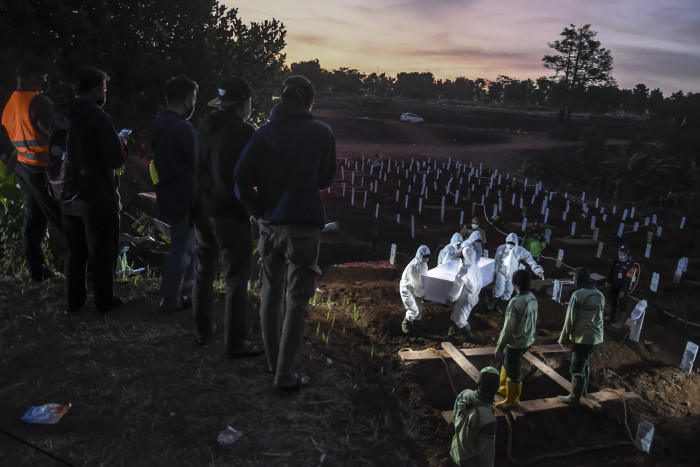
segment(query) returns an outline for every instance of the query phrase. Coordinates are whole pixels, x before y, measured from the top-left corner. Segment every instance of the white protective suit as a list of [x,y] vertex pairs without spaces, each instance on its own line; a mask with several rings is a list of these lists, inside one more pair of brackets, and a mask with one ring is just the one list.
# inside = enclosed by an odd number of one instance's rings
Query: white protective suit
[[511,242],[515,243],[515,247],[510,250],[506,244],[500,245],[494,258],[495,262],[495,284],[493,290],[493,297],[505,300],[509,300],[513,290],[512,277],[515,271],[519,269],[525,269],[525,263],[530,266],[534,273],[544,280],[544,274],[543,269],[534,259],[530,253],[525,248],[518,245],[518,236],[514,233],[510,233],[506,238],[506,243]]
[[437,265],[440,265],[457,258],[460,254],[461,250],[461,245],[463,242],[463,238],[461,234],[457,232],[453,234],[450,243],[446,246],[439,252]]
[[421,319],[422,305],[421,301],[416,299],[424,296],[423,283],[422,276],[428,273],[428,266],[425,260],[430,253],[429,247],[422,245],[417,250],[415,258],[407,265],[402,274],[400,282],[400,294],[404,305],[406,309],[406,320],[412,321]]
[[481,233],[477,229],[477,231],[472,232],[466,241],[470,245],[471,245],[474,250],[476,254],[476,258],[475,263],[478,263],[479,259],[482,257],[483,253],[482,241],[482,237]]
[[461,267],[455,278],[455,281],[448,295],[448,301],[453,302],[453,311],[451,315],[451,320],[461,329],[467,326],[469,317],[472,309],[478,302],[480,293],[482,286],[482,274],[477,264],[476,253],[474,249],[469,246],[462,249],[463,258]]

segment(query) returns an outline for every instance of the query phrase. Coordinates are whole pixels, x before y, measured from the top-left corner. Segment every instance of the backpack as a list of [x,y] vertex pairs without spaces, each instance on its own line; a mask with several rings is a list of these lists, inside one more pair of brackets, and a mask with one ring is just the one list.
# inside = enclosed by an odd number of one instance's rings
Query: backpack
[[82,182],[86,177],[87,171],[82,146],[73,135],[76,128],[94,112],[86,114],[78,121],[71,121],[68,109],[55,106],[51,121],[48,148],[48,164],[45,170],[49,185],[49,193],[55,199],[61,201],[71,201],[79,195]]

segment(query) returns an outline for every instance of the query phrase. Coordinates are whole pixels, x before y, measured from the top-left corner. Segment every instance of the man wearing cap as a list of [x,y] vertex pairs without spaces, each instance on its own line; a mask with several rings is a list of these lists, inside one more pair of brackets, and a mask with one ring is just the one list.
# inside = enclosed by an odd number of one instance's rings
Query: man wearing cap
[[45,171],[48,161],[48,138],[53,110],[53,102],[44,95],[49,86],[47,66],[41,61],[36,59],[26,59],[16,68],[17,87],[6,104],[2,116],[2,122],[17,153],[17,164],[15,168],[15,178],[21,189],[23,201],[23,224],[22,237],[24,253],[32,280],[39,282],[55,275],[45,264],[44,251],[48,222],[52,224],[62,247],[64,243],[59,202],[49,195],[48,183]]
[[193,303],[195,340],[201,345],[208,343],[213,335],[212,309],[214,277],[218,269],[218,256],[221,258],[226,289],[224,321],[224,354],[230,357],[260,354],[264,351],[263,347],[246,340],[248,300],[247,286],[250,274],[253,248],[251,223],[247,211],[235,195],[234,169],[243,149],[255,131],[254,127],[247,122],[251,114],[252,90],[248,82],[241,77],[231,76],[222,79],[218,85],[218,96],[206,104],[215,109],[205,116],[197,131],[196,163],[196,182],[195,253],[197,261]]
[[[310,385],[310,376],[294,371],[294,362],[302,341],[309,309],[309,300],[315,293],[317,275],[321,273],[318,263],[321,230],[325,224],[325,213],[319,192],[332,184],[336,170],[335,140],[332,130],[325,124],[314,119],[311,110],[315,97],[315,90],[311,82],[302,75],[289,76],[283,81],[279,104],[274,107],[267,123],[257,130],[243,152],[235,169],[236,195],[258,221],[260,232],[258,247],[262,260],[261,326],[269,370],[275,373],[274,386],[277,390],[296,390]],[[280,314],[286,302],[284,321],[280,334]]]
[[194,196],[195,175],[195,129],[188,121],[194,112],[198,87],[197,83],[183,76],[178,76],[167,81],[165,85],[166,109],[153,122],[150,127],[150,140],[154,153],[153,163],[158,176],[158,182],[155,186],[158,208],[170,227],[170,244],[162,275],[160,289],[160,310],[167,312],[189,307],[192,299],[180,293],[191,286],[193,280],[194,232],[189,216]]
[[458,466],[474,466],[485,467],[494,465],[495,451],[495,442],[497,423],[493,405],[494,397],[499,385],[499,372],[492,365],[481,369],[476,390],[465,389],[457,397],[454,405],[453,414],[455,430],[451,446],[450,455]]
[[573,405],[579,404],[581,396],[585,394],[590,374],[589,361],[595,351],[603,342],[604,331],[603,322],[603,312],[605,304],[605,299],[602,293],[596,289],[587,269],[579,267],[574,272],[574,286],[579,289],[573,293],[569,302],[562,331],[558,342],[562,345],[573,344],[570,369],[571,379],[571,388],[569,396],[558,396],[562,402]]

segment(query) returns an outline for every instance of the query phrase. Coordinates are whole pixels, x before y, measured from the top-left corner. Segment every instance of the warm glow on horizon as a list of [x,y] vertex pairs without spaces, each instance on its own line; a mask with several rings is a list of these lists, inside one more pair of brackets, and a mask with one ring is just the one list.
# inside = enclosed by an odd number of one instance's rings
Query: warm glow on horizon
[[388,2],[361,0],[310,0],[292,3],[279,0],[225,1],[226,6],[238,8],[239,16],[245,23],[276,19],[285,24],[287,64],[318,59],[322,68],[330,70],[346,67],[368,74],[375,72],[395,76],[400,72],[430,72],[438,79],[452,79],[462,76],[473,80],[479,78],[494,80],[501,74],[518,79],[533,79],[552,74],[542,66],[541,57],[552,52],[547,43],[559,39],[559,33],[572,23],[578,26],[590,24],[602,46],[610,50],[613,57],[613,75],[620,88],[632,89],[641,82],[651,89],[660,88],[667,97],[674,91],[700,92],[700,3],[696,0],[669,0],[662,3],[649,0],[590,0],[584,3],[571,0],[562,0],[555,3],[544,0],[532,0],[528,2],[506,1],[496,4],[482,0],[399,0]]

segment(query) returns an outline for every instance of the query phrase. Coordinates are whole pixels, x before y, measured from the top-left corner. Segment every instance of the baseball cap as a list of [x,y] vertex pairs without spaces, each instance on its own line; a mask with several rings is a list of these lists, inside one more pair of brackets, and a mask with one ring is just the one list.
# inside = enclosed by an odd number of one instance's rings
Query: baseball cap
[[252,89],[249,83],[243,78],[235,76],[230,76],[219,81],[218,86],[218,96],[206,103],[208,106],[217,107],[228,106],[237,104],[252,96]]

